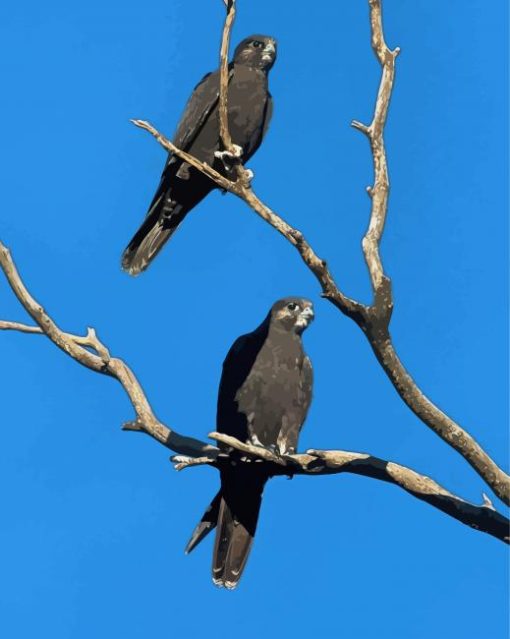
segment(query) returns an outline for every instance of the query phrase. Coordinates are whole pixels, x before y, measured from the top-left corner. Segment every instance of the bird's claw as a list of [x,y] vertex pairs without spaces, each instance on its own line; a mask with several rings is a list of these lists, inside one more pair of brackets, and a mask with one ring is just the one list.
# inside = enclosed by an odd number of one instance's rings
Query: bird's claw
[[271,445],[266,448],[280,461],[284,461],[286,465],[295,465],[296,463],[294,458],[295,450],[293,449],[288,449],[282,450],[276,445]]
[[234,144],[232,146],[232,150],[215,151],[214,156],[222,161],[226,169],[229,170],[237,163],[240,162],[243,152],[243,150],[241,146]]
[[239,145],[233,144],[232,147],[232,153],[228,154],[233,157],[238,159],[242,157],[243,152],[243,148]]
[[249,169],[244,169],[244,173],[243,178],[246,184],[249,185],[252,181],[254,177],[254,172]]
[[316,449],[309,449],[304,452],[308,455],[309,455],[322,459],[326,458],[327,454],[327,451]]
[[293,458],[295,453],[284,452],[286,453],[281,454],[280,457],[283,460],[289,465],[295,465],[297,461]]
[[281,453],[280,450],[277,445],[273,444],[271,444],[267,446],[263,446],[263,447],[276,457],[279,458],[281,457]]

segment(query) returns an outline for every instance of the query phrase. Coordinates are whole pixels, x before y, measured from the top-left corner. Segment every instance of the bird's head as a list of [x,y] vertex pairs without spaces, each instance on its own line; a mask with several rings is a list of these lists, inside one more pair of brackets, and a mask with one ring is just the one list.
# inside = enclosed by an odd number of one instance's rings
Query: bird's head
[[307,299],[295,297],[289,297],[277,301],[271,308],[270,316],[272,325],[286,331],[300,334],[304,331],[314,318],[313,304]]
[[276,59],[277,45],[276,40],[272,37],[261,35],[253,35],[246,38],[239,44],[235,50],[233,59],[235,63],[261,69],[267,72],[273,65]]

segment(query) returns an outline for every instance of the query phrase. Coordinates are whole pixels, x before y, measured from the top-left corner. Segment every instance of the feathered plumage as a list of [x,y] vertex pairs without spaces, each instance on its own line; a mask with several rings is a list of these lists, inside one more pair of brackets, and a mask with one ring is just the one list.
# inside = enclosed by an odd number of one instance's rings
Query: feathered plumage
[[[217,413],[217,430],[252,444],[269,448],[279,454],[290,454],[296,451],[299,435],[311,402],[313,377],[311,363],[303,350],[301,335],[313,317],[312,303],[300,298],[286,298],[275,303],[261,325],[251,333],[239,337],[231,347],[224,362],[219,391]],[[214,583],[232,589],[237,585],[247,561],[255,533],[265,484],[269,478],[267,471],[254,464],[239,463],[221,469],[221,489],[213,500],[193,533],[186,550],[190,551],[216,526],[212,573]]]
[[[242,149],[241,159],[245,162],[253,155],[260,145],[268,127],[272,112],[272,99],[268,89],[268,73],[276,58],[276,44],[274,39],[266,36],[253,35],[242,41],[235,51],[233,59],[229,66],[228,105],[228,124],[233,143]],[[169,154],[159,186],[143,223],[130,242],[122,257],[122,268],[133,276],[145,270],[190,211],[217,186],[214,182],[173,154]],[[186,106],[173,140],[175,146],[212,166],[226,176],[225,164],[214,154],[222,150],[219,129],[218,107],[220,74],[218,70],[206,75],[195,88]]]

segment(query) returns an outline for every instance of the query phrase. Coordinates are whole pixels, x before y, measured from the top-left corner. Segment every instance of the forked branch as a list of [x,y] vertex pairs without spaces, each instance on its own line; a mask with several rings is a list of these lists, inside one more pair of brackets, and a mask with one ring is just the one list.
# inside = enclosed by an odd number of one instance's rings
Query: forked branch
[[73,335],[62,331],[51,318],[45,310],[31,295],[23,283],[8,249],[0,241],[0,265],[14,293],[22,305],[38,326],[29,326],[15,322],[0,321],[0,330],[16,330],[27,333],[37,333],[46,335],[53,343],[80,364],[94,371],[118,379],[126,392],[135,410],[136,420],[123,426],[127,430],[134,430],[146,433],[171,450],[187,455],[200,455],[206,452],[214,454],[215,447],[195,439],[181,435],[160,422],[155,415],[137,378],[125,362],[117,358],[111,357],[108,350],[101,342],[93,329],[89,328],[85,337]]
[[[233,461],[228,454],[220,453],[219,449],[198,440],[180,435],[163,424],[156,418],[142,388],[131,369],[120,359],[111,357],[107,347],[99,340],[94,329],[89,328],[85,337],[64,332],[58,327],[43,308],[29,293],[18,272],[8,249],[0,243],[0,266],[4,272],[10,285],[23,307],[36,322],[37,326],[31,326],[18,322],[0,321],[0,330],[14,330],[25,333],[45,335],[74,360],[94,371],[117,379],[126,391],[136,413],[136,420],[123,425],[125,430],[138,431],[146,433],[168,448],[180,454],[173,459],[177,469],[204,464],[215,466]],[[244,458],[268,464],[270,474],[307,474],[318,475],[345,472],[351,472],[393,483],[468,525],[508,543],[508,521],[494,509],[489,501],[480,506],[468,503],[450,493],[431,480],[399,465],[383,461],[369,455],[339,451],[309,451],[304,455],[296,455],[282,458],[265,449],[255,447],[219,433],[211,433],[210,437],[223,445],[242,453]]]
[[[483,505],[472,504],[451,493],[429,478],[403,466],[364,453],[310,450],[306,453],[283,457],[219,433],[211,433],[210,437],[220,443],[221,449],[201,441],[178,434],[157,419],[133,371],[121,360],[112,356],[91,327],[83,337],[63,332],[25,287],[8,250],[0,242],[0,266],[19,301],[35,322],[36,326],[9,321],[0,321],[0,329],[45,335],[70,357],[93,371],[115,378],[121,383],[134,408],[136,419],[124,425],[125,430],[144,432],[180,455],[172,458],[178,469],[205,464],[218,467],[225,463],[263,463],[271,475],[321,475],[348,472],[391,483],[465,524],[509,543],[509,521],[495,509],[488,497],[483,494]],[[238,196],[296,247],[305,263],[317,278],[326,297],[345,314],[355,320],[367,336],[377,357],[403,399],[421,419],[463,455],[503,500],[508,501],[508,476],[500,470],[472,438],[425,397],[402,366],[393,348],[388,329],[393,304],[389,277],[385,275],[379,251],[387,210],[389,183],[383,134],[393,83],[395,60],[399,50],[389,51],[383,37],[380,0],[369,0],[373,48],[382,67],[382,76],[372,123],[367,126],[354,121],[353,126],[367,135],[372,149],[375,176],[374,185],[368,189],[373,202],[370,222],[362,243],[374,294],[373,304],[365,305],[347,297],[338,288],[324,260],[319,258],[301,234],[259,200],[252,190],[248,173],[241,163],[237,164],[236,179],[229,180],[209,166],[176,147],[147,122],[135,120],[136,125],[147,130],[166,148],[208,176],[220,186]],[[233,150],[227,122],[227,83],[228,43],[235,12],[235,0],[225,0],[227,11],[221,51],[222,74],[220,104],[221,137],[226,150]]]
[[[240,198],[297,249],[303,261],[319,282],[323,296],[359,325],[369,342],[379,362],[402,399],[421,421],[463,456],[503,502],[510,505],[510,478],[465,430],[425,396],[402,364],[394,348],[389,329],[393,305],[393,299],[390,279],[385,273],[380,255],[380,245],[387,214],[389,187],[388,169],[383,135],[394,81],[395,63],[400,49],[390,50],[385,42],[382,20],[381,0],[368,0],[370,10],[371,44],[382,71],[372,122],[368,126],[354,120],[353,126],[366,135],[370,142],[374,167],[374,184],[367,189],[372,201],[372,207],[369,224],[362,243],[373,292],[373,302],[367,305],[348,297],[337,285],[325,261],[317,255],[300,231],[294,228],[260,200],[253,190],[242,163],[237,165],[236,178],[231,180],[222,176],[210,167],[177,148],[163,135],[149,123],[133,119],[134,124],[149,131],[165,149],[174,153],[214,180],[219,186]],[[227,83],[228,45],[235,9],[235,0],[228,0],[221,50],[220,117],[221,136],[225,146],[231,145],[232,141],[228,132],[227,109]]]

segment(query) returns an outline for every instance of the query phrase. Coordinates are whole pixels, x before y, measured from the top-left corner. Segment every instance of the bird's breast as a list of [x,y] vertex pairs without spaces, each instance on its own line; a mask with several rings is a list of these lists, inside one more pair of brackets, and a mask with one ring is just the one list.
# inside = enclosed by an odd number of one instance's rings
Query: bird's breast
[[261,134],[264,120],[266,105],[268,97],[267,77],[261,70],[236,65],[234,72],[234,77],[229,86],[228,101],[228,115],[230,132],[234,142],[244,148],[251,140],[254,135]]

